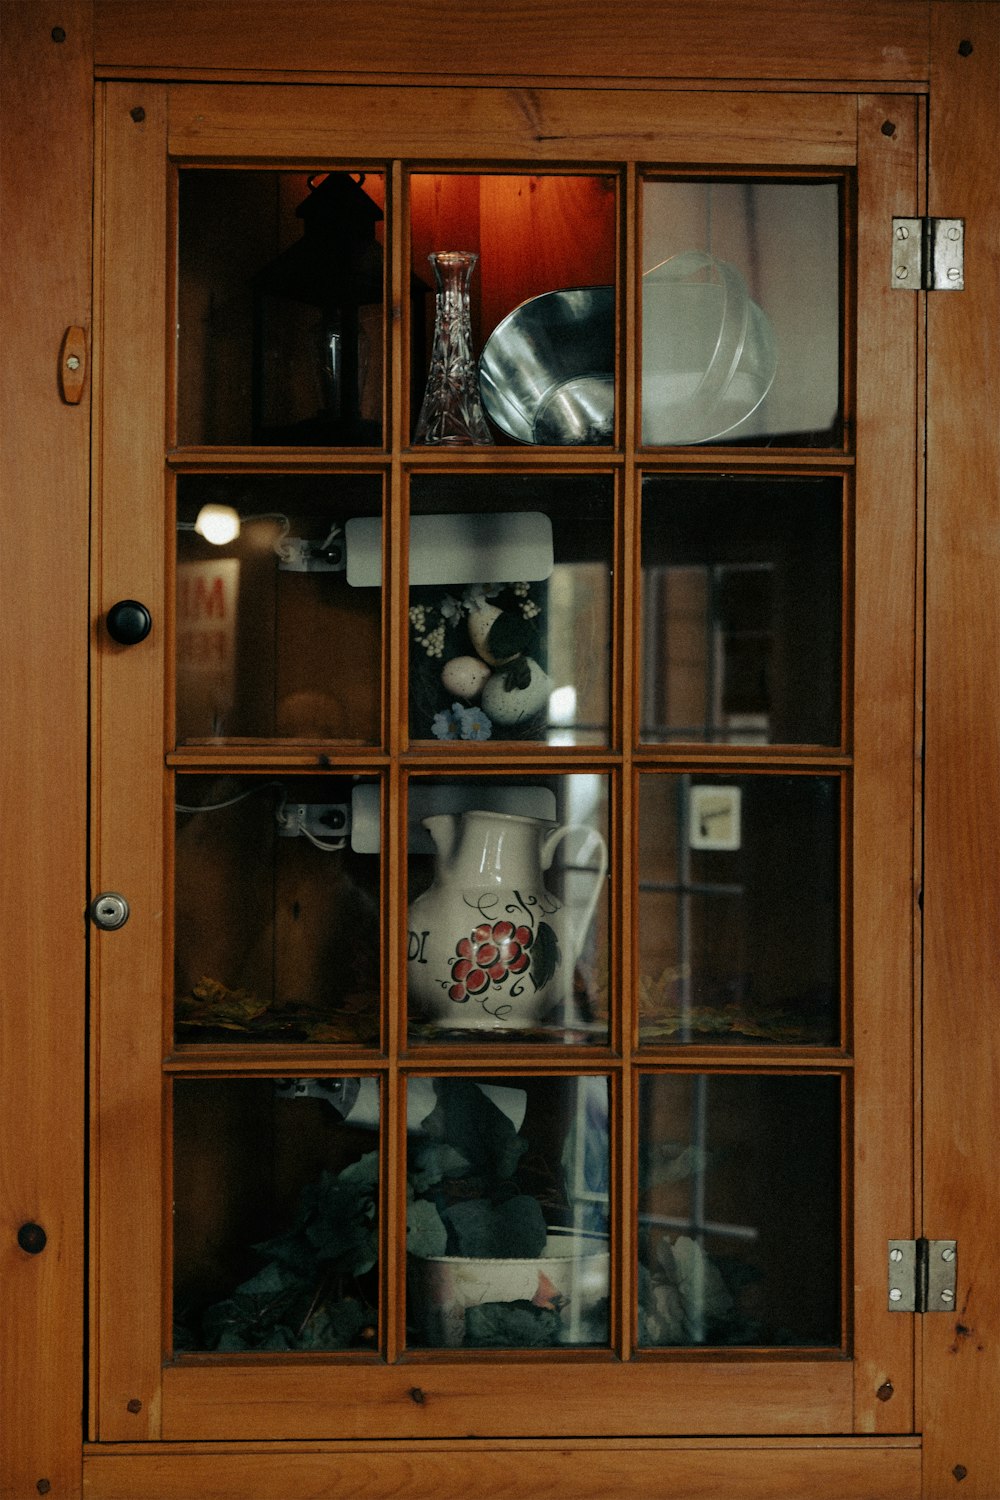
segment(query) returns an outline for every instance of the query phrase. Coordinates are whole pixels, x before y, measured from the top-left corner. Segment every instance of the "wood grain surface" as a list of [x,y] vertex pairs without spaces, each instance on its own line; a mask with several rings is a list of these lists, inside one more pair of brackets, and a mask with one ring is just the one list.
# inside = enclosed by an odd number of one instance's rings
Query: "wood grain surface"
[[[0,759],[3,962],[0,968],[0,1140],[0,1491],[6,1500],[79,1493],[84,1295],[85,993],[87,866],[87,534],[89,441],[89,384],[79,405],[65,404],[59,390],[60,349],[67,326],[90,329],[91,73],[91,6],[83,0],[39,0],[31,5],[4,5],[0,22],[0,306],[4,367],[0,449],[2,650],[0,654]],[[27,1254],[15,1237],[24,1223],[40,1224],[48,1239],[41,1253]]]

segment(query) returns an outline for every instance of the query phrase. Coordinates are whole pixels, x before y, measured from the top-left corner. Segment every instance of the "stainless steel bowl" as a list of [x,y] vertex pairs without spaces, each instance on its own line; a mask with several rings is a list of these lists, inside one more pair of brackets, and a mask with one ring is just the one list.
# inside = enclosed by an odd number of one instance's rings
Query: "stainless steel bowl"
[[512,311],[490,334],[479,361],[481,397],[489,418],[505,433],[523,443],[567,445],[608,443],[612,438],[614,422],[614,303],[611,285],[556,290],[531,298]]

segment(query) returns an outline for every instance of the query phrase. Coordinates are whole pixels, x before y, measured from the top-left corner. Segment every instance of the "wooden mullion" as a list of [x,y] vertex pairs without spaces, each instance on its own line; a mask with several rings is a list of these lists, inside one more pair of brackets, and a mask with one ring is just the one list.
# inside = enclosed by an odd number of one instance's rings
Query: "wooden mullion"
[[520,447],[508,448],[497,445],[492,448],[485,446],[479,449],[469,448],[451,454],[446,448],[429,447],[425,450],[414,448],[407,453],[407,465],[415,471],[428,468],[445,469],[454,464],[464,472],[487,471],[496,474],[510,469],[518,474],[540,474],[553,471],[571,473],[581,469],[592,471],[596,469],[618,470],[624,466],[621,454],[610,447],[561,447],[548,452],[542,448],[527,457]]
[[384,663],[386,682],[386,720],[383,737],[390,759],[390,778],[407,743],[407,686],[406,675],[408,564],[407,506],[404,502],[404,476],[401,453],[409,435],[403,430],[407,415],[403,391],[403,375],[408,367],[407,350],[409,324],[408,294],[409,236],[407,219],[408,198],[400,161],[390,165],[388,246],[390,265],[390,289],[389,346],[390,396],[386,412],[390,453],[389,484],[384,525],[383,586],[388,592],[387,659]]
[[620,684],[616,743],[621,746],[621,767],[616,782],[613,870],[618,873],[612,884],[612,962],[612,1041],[623,1058],[610,1143],[618,1194],[612,1201],[612,1265],[617,1271],[611,1305],[617,1321],[612,1333],[623,1361],[632,1358],[636,1321],[637,1136],[637,1083],[633,1067],[637,1019],[635,999],[635,880],[636,870],[634,750],[638,736],[638,700],[637,644],[640,638],[641,580],[639,549],[640,475],[636,468],[639,410],[638,304],[641,288],[641,207],[636,165],[631,161],[626,168],[619,262],[623,293],[620,298],[622,332],[616,386],[621,410],[619,432],[626,462],[617,495],[620,519],[616,576],[619,581],[617,619],[619,646],[613,657]]
[[675,772],[748,774],[758,771],[785,774],[835,772],[851,769],[851,757],[836,750],[821,746],[786,747],[781,745],[762,745],[738,746],[734,743],[720,743],[695,746],[690,742],[678,742],[677,746],[648,744],[634,752],[633,765],[639,771],[656,769],[671,770]]
[[284,746],[279,744],[252,746],[233,741],[222,746],[193,741],[165,755],[166,766],[188,774],[265,774],[279,768],[291,774],[302,774],[319,769],[376,776],[389,768],[389,758],[376,749],[368,750],[352,745],[330,744],[318,750],[316,741],[304,741],[299,744]]
[[412,1051],[400,1064],[400,1072],[408,1076],[444,1076],[453,1074],[464,1077],[529,1076],[577,1077],[584,1075],[609,1075],[621,1071],[621,1061],[607,1051],[595,1048],[591,1053],[563,1048],[557,1044],[538,1043],[532,1052],[491,1051],[488,1061],[481,1050],[476,1054],[459,1050],[453,1045],[449,1052],[420,1048]]
[[[329,473],[334,466],[337,471],[378,471],[386,468],[386,455],[376,446],[361,449],[337,448],[333,454],[329,448],[297,448],[293,446],[274,448],[219,444],[211,446],[180,446],[169,449],[166,456],[168,467],[179,472],[196,474],[222,472],[227,475],[250,473],[268,474]],[[388,407],[383,407],[384,419],[388,424]]]
[[621,764],[618,752],[604,752],[587,746],[550,748],[531,751],[527,745],[520,747],[514,741],[508,742],[509,749],[500,741],[496,750],[473,743],[463,747],[465,753],[460,761],[447,742],[433,743],[429,741],[415,744],[402,759],[408,770],[452,777],[467,775],[479,776],[495,772],[530,775],[593,774],[607,776]]
[[392,1364],[405,1345],[404,1298],[405,1277],[406,1117],[404,1087],[397,1073],[404,1023],[405,970],[404,921],[406,905],[406,792],[399,754],[406,744],[407,665],[408,507],[401,453],[406,441],[407,412],[403,392],[409,329],[409,253],[408,198],[401,161],[390,164],[387,188],[389,210],[387,243],[390,283],[388,300],[388,383],[385,413],[390,461],[383,525],[383,586],[387,593],[383,659],[384,705],[383,741],[389,756],[382,799],[384,920],[384,976],[383,1043],[389,1066],[382,1088],[380,1128],[383,1167],[381,1193],[382,1226],[381,1289],[383,1322],[379,1337],[386,1359]]

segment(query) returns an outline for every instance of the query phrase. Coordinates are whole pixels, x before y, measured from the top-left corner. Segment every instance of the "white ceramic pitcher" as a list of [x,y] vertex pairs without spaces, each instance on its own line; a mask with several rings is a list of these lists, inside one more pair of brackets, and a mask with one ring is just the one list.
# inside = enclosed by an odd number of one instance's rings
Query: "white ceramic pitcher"
[[[442,814],[422,819],[436,847],[433,885],[410,904],[408,926],[408,999],[416,1015],[451,1029],[516,1029],[535,1025],[553,1006],[569,997],[574,965],[582,950],[607,870],[607,850],[602,836],[584,825],[558,825],[531,817],[474,809],[458,815]],[[587,900],[564,904],[545,888],[543,877],[559,843],[574,831],[588,834],[587,850],[597,847],[599,856]]]

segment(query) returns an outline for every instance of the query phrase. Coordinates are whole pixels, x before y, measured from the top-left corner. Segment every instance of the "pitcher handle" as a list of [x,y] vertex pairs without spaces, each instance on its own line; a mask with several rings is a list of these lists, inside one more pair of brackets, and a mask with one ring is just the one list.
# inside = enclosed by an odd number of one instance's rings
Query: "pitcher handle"
[[565,838],[573,833],[584,833],[586,837],[576,858],[583,864],[596,848],[598,855],[598,864],[592,872],[594,876],[593,887],[586,899],[580,902],[571,904],[567,902],[565,910],[571,915],[576,929],[573,935],[574,961],[579,956],[603,886],[608,866],[608,855],[606,842],[598,831],[586,824],[567,824],[556,828],[542,843],[540,853],[542,869],[546,871],[550,868],[556,847]]

